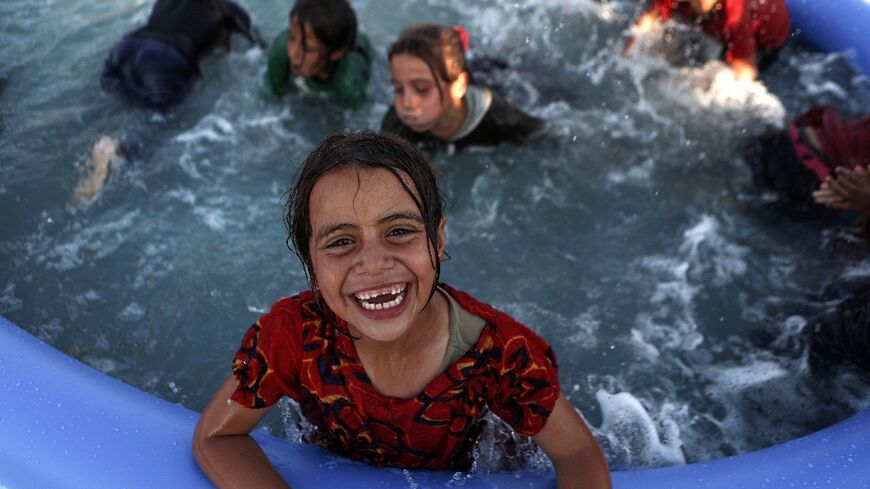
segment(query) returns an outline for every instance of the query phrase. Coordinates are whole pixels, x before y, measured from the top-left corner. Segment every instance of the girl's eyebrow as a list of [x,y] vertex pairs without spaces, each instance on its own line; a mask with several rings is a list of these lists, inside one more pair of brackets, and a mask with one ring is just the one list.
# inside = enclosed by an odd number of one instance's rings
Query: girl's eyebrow
[[419,223],[423,223],[423,219],[417,214],[407,211],[390,214],[381,218],[377,222],[377,224],[382,224],[399,220],[411,220]]
[[347,223],[343,223],[339,224],[334,224],[323,228],[316,236],[314,240],[318,242],[324,238],[338,231],[355,228],[357,226]]

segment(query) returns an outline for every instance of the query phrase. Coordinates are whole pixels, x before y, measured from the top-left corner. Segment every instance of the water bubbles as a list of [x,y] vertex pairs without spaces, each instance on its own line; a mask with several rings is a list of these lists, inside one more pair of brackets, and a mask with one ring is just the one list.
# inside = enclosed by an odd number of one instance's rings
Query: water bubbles
[[408,488],[411,489],[417,489],[418,485],[414,480],[410,471],[406,469],[403,469],[403,474],[405,478],[408,483]]

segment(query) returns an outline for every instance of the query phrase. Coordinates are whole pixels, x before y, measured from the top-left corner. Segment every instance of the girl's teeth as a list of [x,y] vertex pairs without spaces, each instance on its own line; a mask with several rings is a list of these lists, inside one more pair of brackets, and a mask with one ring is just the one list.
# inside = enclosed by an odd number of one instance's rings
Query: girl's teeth
[[384,303],[375,304],[367,302],[366,299],[377,296],[370,296],[363,298],[363,295],[358,296],[360,304],[367,310],[381,310],[396,307],[402,303],[404,298],[404,287],[400,287],[396,297],[392,300]]

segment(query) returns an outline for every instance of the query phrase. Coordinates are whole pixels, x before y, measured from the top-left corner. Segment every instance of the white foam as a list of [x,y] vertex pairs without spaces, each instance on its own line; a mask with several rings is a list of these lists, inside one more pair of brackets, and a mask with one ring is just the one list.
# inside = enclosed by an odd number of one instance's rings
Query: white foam
[[110,358],[96,357],[87,356],[81,359],[92,367],[100,371],[105,374],[110,374],[116,371],[118,368],[117,362]]
[[648,186],[651,184],[651,176],[655,166],[655,161],[651,158],[647,158],[639,165],[634,166],[624,171],[614,169],[609,171],[606,177],[609,183],[616,184],[621,184],[630,183],[635,185]]
[[215,114],[208,114],[199,121],[194,128],[178,135],[172,139],[173,141],[190,144],[202,141],[211,142],[234,142],[234,137],[236,132],[232,124],[227,119]]
[[22,306],[22,301],[15,296],[15,283],[11,282],[8,282],[0,296],[0,315],[7,314],[19,310]]
[[193,212],[206,226],[215,231],[224,231],[227,225],[227,220],[222,209],[203,207],[194,207]]
[[781,365],[772,361],[756,361],[750,365],[728,366],[713,366],[708,368],[707,375],[716,381],[717,387],[717,397],[727,398],[756,385],[767,383],[772,380],[785,377],[788,373]]
[[642,332],[632,327],[630,339],[630,344],[632,345],[639,356],[649,362],[655,362],[660,357],[660,351],[652,344],[646,340]]
[[141,305],[135,302],[130,302],[118,316],[119,320],[127,322],[137,322],[141,320],[144,316],[145,312],[145,308]]
[[841,275],[841,279],[853,279],[870,277],[870,258],[862,261],[848,265]]
[[[628,457],[627,464],[631,466],[659,466],[685,464],[685,459],[681,448],[682,443],[679,437],[679,429],[676,423],[656,423],[638,399],[627,392],[612,394],[604,390],[598,390],[595,395],[602,412],[602,423],[598,430],[609,442],[611,446],[624,450]],[[667,435],[664,439],[660,436],[657,424],[666,428]]]
[[46,267],[62,271],[66,271],[76,268],[84,263],[85,259],[83,255],[87,253],[89,260],[102,258],[111,254],[128,239],[128,231],[137,223],[140,212],[134,209],[121,216],[117,219],[106,223],[95,223],[77,231],[79,233],[71,232],[72,236],[68,242],[58,244],[43,254],[40,249],[42,242],[37,245],[29,246],[28,253],[39,263],[44,263]]

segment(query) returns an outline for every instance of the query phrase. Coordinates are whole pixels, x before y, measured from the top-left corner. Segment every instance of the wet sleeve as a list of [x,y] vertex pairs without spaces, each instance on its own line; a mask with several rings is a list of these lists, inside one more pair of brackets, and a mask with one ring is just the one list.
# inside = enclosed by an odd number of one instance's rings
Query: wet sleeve
[[288,91],[290,71],[290,64],[287,52],[287,37],[288,33],[286,29],[275,37],[269,49],[267,57],[267,68],[263,84],[270,94],[276,96],[280,96]]
[[756,53],[756,46],[755,35],[749,13],[743,2],[728,2],[726,5],[726,20],[723,28],[722,37],[727,41],[727,49],[725,59],[729,64],[736,60],[748,60],[754,57]]
[[490,390],[489,408],[514,429],[517,433],[528,436],[534,436],[543,428],[560,394],[557,365],[554,352],[544,340],[524,326],[516,323],[510,327],[499,327],[496,334],[501,347],[501,355],[494,366],[495,387]]
[[301,360],[301,314],[298,299],[286,298],[277,302],[268,313],[264,315],[246,331],[242,343],[233,360],[233,372],[238,384],[236,389],[231,396],[232,400],[247,408],[261,408],[273,405],[284,395],[299,399],[299,368]]
[[367,60],[360,54],[353,52],[348,54],[343,62],[341,77],[336,88],[336,99],[341,105],[352,108],[357,108],[365,103],[369,99],[368,90],[368,72],[369,68]]
[[342,61],[337,75],[339,78],[336,90],[336,98],[341,105],[352,108],[357,108],[365,103],[369,98],[368,84],[370,76],[370,67],[374,52],[368,39],[364,34],[358,34],[355,49],[348,53]]
[[488,137],[492,139],[491,144],[503,141],[519,142],[544,127],[543,120],[528,114],[506,101],[501,95],[493,90],[493,101],[490,110],[479,127],[479,131],[483,137],[488,132]]
[[654,0],[652,3],[651,10],[657,17],[663,21],[669,20],[671,14],[672,6],[672,0]]

